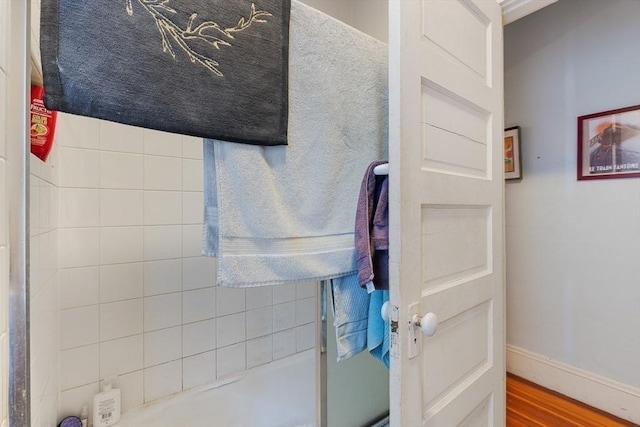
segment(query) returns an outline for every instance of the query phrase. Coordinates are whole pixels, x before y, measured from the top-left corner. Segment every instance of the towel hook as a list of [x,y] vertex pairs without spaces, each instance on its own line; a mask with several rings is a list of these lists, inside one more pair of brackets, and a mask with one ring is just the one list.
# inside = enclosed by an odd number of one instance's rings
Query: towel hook
[[386,163],[374,167],[374,171],[373,171],[375,175],[388,175],[389,171],[389,165],[390,164]]

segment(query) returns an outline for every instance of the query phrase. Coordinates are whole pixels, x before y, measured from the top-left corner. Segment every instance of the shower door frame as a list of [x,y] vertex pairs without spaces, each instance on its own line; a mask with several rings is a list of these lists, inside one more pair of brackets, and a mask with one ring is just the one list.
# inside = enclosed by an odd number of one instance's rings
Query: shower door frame
[[7,159],[8,171],[7,182],[9,225],[9,279],[8,322],[9,354],[8,367],[8,422],[10,427],[26,427],[31,425],[30,384],[29,277],[29,185],[30,140],[28,132],[30,77],[30,1],[12,0],[10,4],[10,23],[11,27],[8,44],[10,52],[8,65],[10,81],[7,93]]

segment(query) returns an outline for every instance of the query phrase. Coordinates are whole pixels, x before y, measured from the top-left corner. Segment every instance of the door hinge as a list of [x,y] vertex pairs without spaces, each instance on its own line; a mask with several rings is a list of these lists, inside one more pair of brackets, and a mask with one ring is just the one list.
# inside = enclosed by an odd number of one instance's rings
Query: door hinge
[[389,339],[390,354],[391,358],[399,358],[399,335],[398,331],[399,321],[398,323],[399,316],[399,312],[398,307],[390,304],[389,318],[390,328],[390,341]]

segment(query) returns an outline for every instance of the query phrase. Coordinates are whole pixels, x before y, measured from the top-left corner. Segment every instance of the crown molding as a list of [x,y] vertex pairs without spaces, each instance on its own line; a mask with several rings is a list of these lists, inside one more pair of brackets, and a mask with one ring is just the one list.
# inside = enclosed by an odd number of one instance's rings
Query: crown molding
[[537,11],[558,1],[559,0],[497,0],[502,9],[503,21],[503,25],[506,25],[517,20]]

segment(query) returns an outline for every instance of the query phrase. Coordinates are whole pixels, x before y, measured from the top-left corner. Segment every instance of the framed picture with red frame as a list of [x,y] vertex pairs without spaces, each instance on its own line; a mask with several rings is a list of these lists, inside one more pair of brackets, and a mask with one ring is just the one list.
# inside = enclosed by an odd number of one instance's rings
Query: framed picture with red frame
[[578,147],[577,152],[577,180],[623,178],[635,178],[640,177],[640,105],[581,116],[577,120]]

